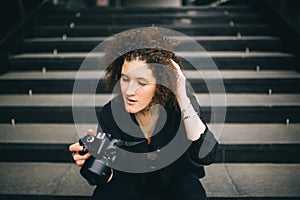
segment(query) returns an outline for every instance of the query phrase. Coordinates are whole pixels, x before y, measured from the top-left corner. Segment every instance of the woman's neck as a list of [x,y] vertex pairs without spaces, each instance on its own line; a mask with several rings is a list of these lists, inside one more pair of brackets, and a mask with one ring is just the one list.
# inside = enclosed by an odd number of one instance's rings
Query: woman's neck
[[150,109],[141,111],[141,112],[135,114],[136,119],[143,132],[144,135],[148,141],[149,144],[151,141],[151,137],[153,134],[156,123],[158,119],[159,113],[159,106],[157,105],[153,105]]
[[151,117],[149,109],[148,111],[141,111],[135,114],[135,117],[138,123],[141,127],[144,127],[150,124],[151,120]]

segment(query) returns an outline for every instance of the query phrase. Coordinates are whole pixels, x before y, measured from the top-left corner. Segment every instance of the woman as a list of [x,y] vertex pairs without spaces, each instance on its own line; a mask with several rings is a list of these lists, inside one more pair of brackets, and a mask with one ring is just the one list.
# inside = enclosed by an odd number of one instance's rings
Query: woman
[[[145,31],[137,31],[130,34],[121,34],[117,36],[119,44],[126,42],[130,45],[139,40],[144,43],[158,43],[157,48],[142,48],[131,50],[120,56],[109,65],[106,70],[107,85],[111,88],[115,87],[117,95],[98,112],[99,130],[109,134],[114,138],[129,142],[138,142],[134,145],[124,148],[127,152],[146,153],[145,165],[150,166],[148,172],[136,173],[114,169],[110,178],[105,185],[95,189],[93,196],[96,199],[177,199],[187,200],[206,199],[206,193],[198,178],[204,177],[204,169],[202,165],[207,165],[214,162],[218,144],[212,133],[208,129],[202,117],[198,103],[186,83],[186,79],[181,69],[180,59],[168,48],[161,48],[173,44],[173,42],[153,28],[153,32]],[[167,159],[178,153],[176,146],[163,157],[157,152],[172,143],[175,137],[178,145],[191,144],[184,151],[179,153],[178,157],[171,162],[151,166],[154,160],[162,160]],[[91,154],[80,155],[79,153],[84,148],[76,143],[69,146],[69,150],[73,153],[73,158],[78,166],[82,166]],[[108,49],[108,56],[117,44],[113,44]],[[128,161],[134,167],[142,164]],[[90,129],[87,134],[94,134]],[[133,42],[127,42],[132,38]],[[130,116],[126,119],[126,114]]]

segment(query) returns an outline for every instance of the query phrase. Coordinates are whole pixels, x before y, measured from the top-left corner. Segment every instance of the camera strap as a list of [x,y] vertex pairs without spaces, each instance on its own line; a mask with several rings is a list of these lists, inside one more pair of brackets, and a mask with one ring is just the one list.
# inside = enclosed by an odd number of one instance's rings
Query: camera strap
[[116,145],[120,147],[130,147],[134,146],[138,144],[140,144],[144,142],[145,142],[145,140],[133,142],[126,141],[120,140],[118,140],[118,141],[114,143]]
[[[115,139],[113,140],[118,140],[113,142],[114,144],[115,145],[119,147],[129,147],[145,142],[145,140],[131,142],[122,140],[120,139]],[[103,140],[103,139],[108,138],[110,140],[112,140],[113,139],[110,134],[105,133],[101,132],[98,132],[97,136],[96,134],[96,138]]]

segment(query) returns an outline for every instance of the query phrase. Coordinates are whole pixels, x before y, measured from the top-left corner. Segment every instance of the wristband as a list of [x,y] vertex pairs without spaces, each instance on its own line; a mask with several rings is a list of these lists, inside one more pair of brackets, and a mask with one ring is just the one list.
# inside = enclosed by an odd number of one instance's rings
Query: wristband
[[198,114],[196,111],[195,113],[187,115],[182,115],[183,120],[184,120],[197,116]]
[[196,113],[195,111],[192,105],[193,104],[189,104],[186,108],[182,109],[181,112],[183,120],[188,119],[190,118],[198,115],[197,111]]

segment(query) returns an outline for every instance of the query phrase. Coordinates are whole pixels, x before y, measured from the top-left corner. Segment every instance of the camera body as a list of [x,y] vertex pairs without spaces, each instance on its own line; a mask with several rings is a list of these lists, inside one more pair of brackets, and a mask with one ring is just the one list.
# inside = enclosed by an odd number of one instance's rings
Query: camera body
[[87,180],[90,185],[96,185],[100,186],[106,184],[112,173],[112,169],[110,166],[115,162],[117,155],[117,148],[116,144],[117,140],[111,138],[109,134],[99,132],[96,136],[91,135],[87,135],[79,140],[80,145],[83,146],[83,151],[79,154],[83,155],[89,152],[93,155],[87,159],[84,164],[80,170],[80,174]]

